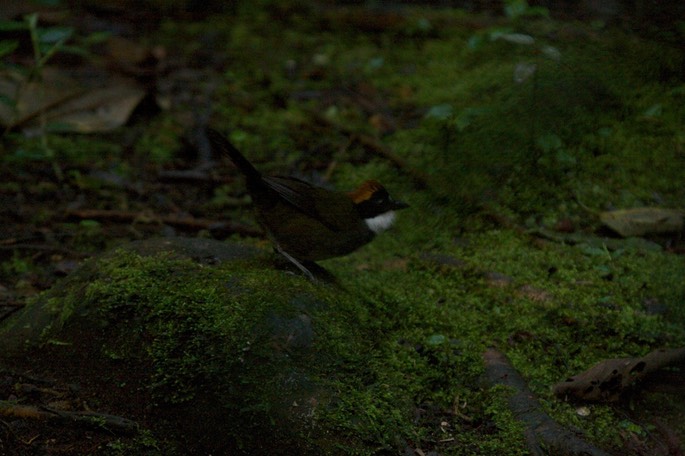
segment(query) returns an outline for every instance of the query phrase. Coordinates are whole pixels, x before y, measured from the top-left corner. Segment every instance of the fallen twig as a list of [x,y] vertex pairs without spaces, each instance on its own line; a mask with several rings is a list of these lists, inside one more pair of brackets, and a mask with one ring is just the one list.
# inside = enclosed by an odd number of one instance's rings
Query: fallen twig
[[62,424],[72,424],[78,426],[83,426],[91,429],[108,431],[117,434],[129,435],[137,432],[139,428],[138,424],[133,421],[119,416],[93,412],[75,412],[58,410],[46,407],[38,407],[25,405],[21,405],[7,401],[0,401],[0,415],[19,418],[43,420],[55,422]]
[[509,399],[509,407],[516,419],[524,423],[526,427],[525,433],[528,447],[532,454],[536,456],[550,454],[561,456],[609,456],[609,454],[585,441],[569,430],[560,425],[543,411],[535,396],[529,389],[525,381],[509,362],[505,355],[494,349],[487,349],[483,356],[485,364],[485,380],[489,386],[504,385],[511,388],[515,391]]

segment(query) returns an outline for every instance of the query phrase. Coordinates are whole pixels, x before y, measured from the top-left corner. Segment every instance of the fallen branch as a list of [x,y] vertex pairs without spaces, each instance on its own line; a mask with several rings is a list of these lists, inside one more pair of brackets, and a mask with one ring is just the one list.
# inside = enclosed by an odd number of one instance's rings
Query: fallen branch
[[485,364],[485,380],[489,386],[502,385],[512,388],[514,392],[509,399],[509,407],[516,419],[524,423],[526,427],[525,433],[528,447],[531,453],[536,456],[550,454],[561,456],[609,456],[609,454],[583,440],[574,433],[560,425],[543,411],[535,396],[529,389],[524,380],[511,364],[504,354],[494,349],[487,349],[483,356]]
[[562,382],[558,383],[554,386],[554,391],[557,396],[566,399],[589,401],[617,401],[621,395],[629,389],[636,387],[640,382],[665,367],[677,365],[685,365],[685,347],[676,349],[661,349],[650,352],[646,356],[637,358],[624,358],[604,360],[582,373],[569,378]]
[[133,421],[119,416],[93,412],[75,412],[58,410],[46,407],[38,407],[25,405],[21,405],[7,401],[0,401],[0,415],[17,418],[43,420],[63,424],[67,424],[85,427],[89,429],[107,431],[117,434],[126,435],[137,434],[139,427],[137,423]]

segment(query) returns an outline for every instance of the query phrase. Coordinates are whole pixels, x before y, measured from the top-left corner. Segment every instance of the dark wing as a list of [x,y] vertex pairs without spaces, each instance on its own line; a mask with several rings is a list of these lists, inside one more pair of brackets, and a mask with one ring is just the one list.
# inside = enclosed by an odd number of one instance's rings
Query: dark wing
[[296,178],[283,176],[268,176],[261,179],[270,189],[274,191],[287,202],[305,214],[320,221],[330,229],[338,232],[337,228],[324,220],[319,213],[314,195],[319,193],[329,191],[322,188],[317,187],[305,181]]

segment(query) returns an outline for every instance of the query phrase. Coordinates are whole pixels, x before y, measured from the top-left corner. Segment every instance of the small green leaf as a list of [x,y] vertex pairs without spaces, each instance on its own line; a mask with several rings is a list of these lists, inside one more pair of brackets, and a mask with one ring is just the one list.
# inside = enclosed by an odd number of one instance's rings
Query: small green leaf
[[435,346],[443,344],[446,340],[445,336],[441,334],[434,334],[430,336],[426,339],[426,344],[431,346]]
[[643,116],[649,118],[659,117],[662,113],[663,109],[662,104],[658,103],[656,103],[648,108],[648,109],[644,111]]
[[577,246],[581,252],[587,256],[595,257],[606,256],[607,252],[605,248],[598,247],[587,244],[581,244]]
[[520,84],[525,82],[535,75],[537,71],[537,64],[533,63],[525,62],[520,62],[514,67],[513,78],[514,82]]
[[640,426],[628,420],[624,420],[619,423],[620,427],[632,433],[639,435],[644,435],[645,433],[644,429]]
[[489,37],[491,41],[499,40],[501,36],[513,33],[512,29],[509,27],[494,27],[496,28],[491,28],[488,34]]
[[367,64],[367,69],[372,70],[380,69],[384,64],[386,60],[382,57],[376,57],[371,59],[370,59],[368,63]]
[[51,28],[38,30],[38,36],[40,43],[49,44],[53,44],[57,43],[61,41],[65,41],[71,37],[74,33],[74,29],[70,27],[53,27]]
[[431,107],[425,115],[426,118],[431,118],[439,120],[445,120],[453,116],[453,109],[452,105],[448,104],[441,104],[437,105]]
[[600,277],[607,277],[611,276],[612,272],[611,268],[607,265],[598,265],[593,268],[597,273],[598,273]]
[[531,45],[535,43],[535,39],[531,36],[526,34],[518,33],[502,33],[497,35],[495,39],[499,39],[516,44],[527,45]]
[[471,50],[474,50],[478,48],[482,45],[483,41],[483,36],[479,34],[475,34],[470,37],[467,42],[467,48]]
[[426,17],[423,17],[419,18],[416,24],[418,30],[423,32],[427,32],[431,30],[432,29],[432,25],[429,19],[425,18]]
[[541,49],[542,54],[554,61],[560,61],[561,59],[561,53],[556,47],[550,46],[546,45],[548,46],[543,46]]
[[603,138],[607,138],[611,136],[614,130],[610,127],[602,127],[597,130],[598,137],[599,136]]

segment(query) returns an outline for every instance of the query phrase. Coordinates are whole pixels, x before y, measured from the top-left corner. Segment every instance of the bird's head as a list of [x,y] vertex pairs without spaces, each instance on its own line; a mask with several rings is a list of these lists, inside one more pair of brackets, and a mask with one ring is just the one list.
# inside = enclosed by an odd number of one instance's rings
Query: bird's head
[[349,195],[362,218],[364,219],[369,229],[375,233],[379,233],[391,227],[395,219],[395,211],[401,209],[409,207],[406,203],[392,199],[387,191],[378,181],[372,180],[368,180],[363,183],[355,190],[349,193]]

